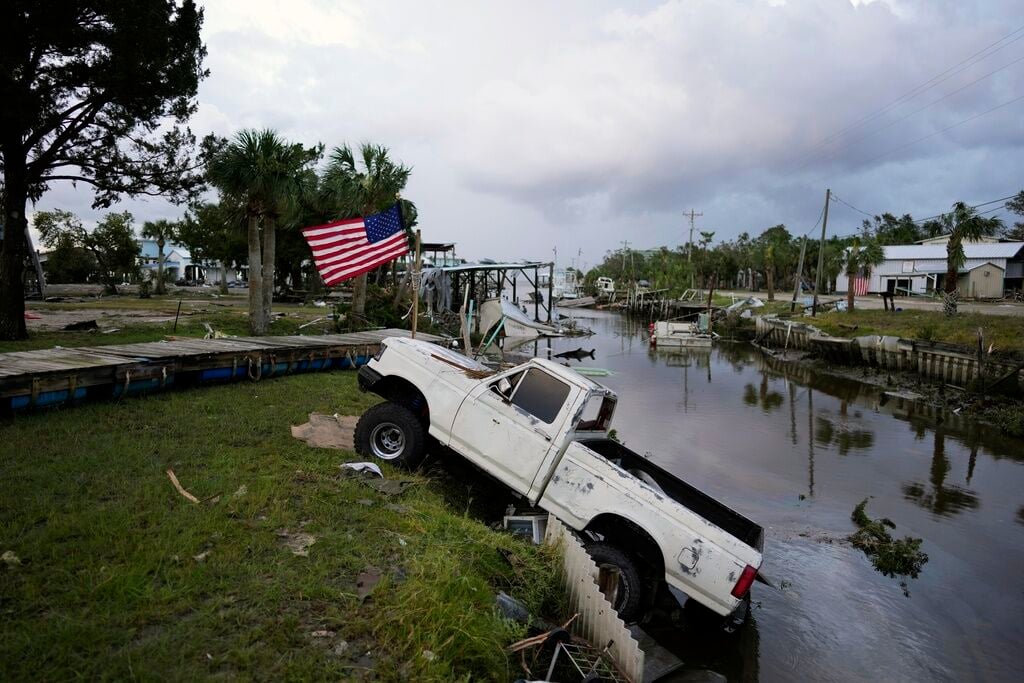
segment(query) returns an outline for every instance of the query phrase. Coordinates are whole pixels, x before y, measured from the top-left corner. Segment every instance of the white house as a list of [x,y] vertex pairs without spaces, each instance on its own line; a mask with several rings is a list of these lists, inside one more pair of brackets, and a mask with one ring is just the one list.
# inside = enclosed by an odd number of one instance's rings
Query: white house
[[[172,282],[182,279],[195,282],[205,282],[209,284],[218,284],[223,276],[229,284],[239,278],[237,272],[231,268],[223,269],[218,261],[193,261],[189,250],[183,246],[167,242],[163,248],[165,277]],[[149,273],[155,279],[158,269],[158,247],[155,239],[137,239],[140,246],[140,264],[144,273]]]
[[[896,294],[924,294],[943,290],[946,271],[946,243],[949,237],[940,237],[909,245],[884,246],[884,261],[873,270],[867,284],[867,293],[892,292]],[[966,260],[959,272],[959,288],[962,296],[977,298],[1001,298],[1006,290],[1020,290],[1024,284],[1024,242],[979,241],[963,244]],[[846,292],[847,277],[839,276],[836,290]]]

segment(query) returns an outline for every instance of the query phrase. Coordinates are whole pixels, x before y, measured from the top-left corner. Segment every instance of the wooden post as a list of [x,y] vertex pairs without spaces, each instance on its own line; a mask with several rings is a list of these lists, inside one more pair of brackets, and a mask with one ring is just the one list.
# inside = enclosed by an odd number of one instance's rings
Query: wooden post
[[807,243],[807,236],[803,237],[798,267],[796,273],[796,280],[791,305],[791,314],[795,309],[795,308],[801,286],[803,267]]
[[553,283],[554,263],[552,262],[549,266],[549,275],[547,308],[548,308],[547,322],[551,324],[553,313]]
[[717,273],[713,273],[711,277],[709,290],[708,291],[708,304],[707,308],[708,318],[708,334],[711,335],[713,326],[712,317],[712,308],[713,292],[717,282]]
[[539,280],[539,269],[535,266],[534,279],[533,283],[534,287],[534,294],[535,314],[534,319],[537,323],[540,321],[539,314],[539,301],[540,297]]
[[415,340],[417,328],[419,307],[419,292],[421,264],[421,231],[417,228],[415,241],[416,249],[415,268],[412,280],[413,290],[413,309],[412,314],[411,337]]
[[822,226],[821,241],[819,247],[818,267],[817,267],[812,310],[812,317],[816,315],[818,304],[818,299],[821,286],[822,275],[824,259],[824,249],[830,199],[830,188],[826,192]]

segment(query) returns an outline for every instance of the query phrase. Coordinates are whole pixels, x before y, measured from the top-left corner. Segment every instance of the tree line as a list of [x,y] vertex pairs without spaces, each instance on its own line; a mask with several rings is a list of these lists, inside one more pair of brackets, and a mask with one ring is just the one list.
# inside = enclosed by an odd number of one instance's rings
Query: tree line
[[[818,255],[822,242],[818,237],[794,235],[783,223],[765,228],[757,237],[743,231],[738,237],[713,244],[715,232],[700,232],[700,239],[692,245],[666,246],[644,251],[622,249],[607,252],[601,263],[586,273],[585,285],[593,286],[599,277],[609,277],[619,284],[647,281],[651,289],[667,290],[668,296],[679,296],[693,283],[696,288],[707,289],[713,281],[720,287],[767,290],[768,300],[774,300],[779,290],[794,292],[799,277],[802,291],[812,291],[818,276]],[[947,272],[944,286],[947,311],[955,313],[955,302],[949,301],[956,289],[958,271],[965,261],[963,243],[989,235],[1024,242],[1024,221],[1008,225],[997,217],[987,216],[963,202],[956,202],[946,214],[919,222],[909,214],[897,215],[886,213],[864,220],[853,234],[826,237],[821,262],[822,293],[831,293],[838,278],[847,277],[848,307],[853,308],[853,282],[856,277],[869,275],[883,260],[883,246],[906,244],[944,235],[951,236],[947,246]],[[1024,217],[1024,194],[1024,189],[1004,205],[1010,212]],[[801,250],[805,255],[800,268]]]

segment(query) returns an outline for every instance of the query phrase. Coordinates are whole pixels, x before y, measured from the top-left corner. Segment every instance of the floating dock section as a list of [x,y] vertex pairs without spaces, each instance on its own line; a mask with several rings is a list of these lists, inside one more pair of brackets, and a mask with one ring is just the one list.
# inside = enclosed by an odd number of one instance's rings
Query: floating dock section
[[[32,407],[72,403],[89,399],[118,398],[126,395],[182,387],[247,379],[258,380],[293,373],[355,368],[366,363],[379,350],[382,339],[395,336],[409,337],[409,330],[383,329],[355,333],[315,336],[283,336],[194,339],[179,338],[156,342],[72,348],[57,348],[0,354],[0,412],[10,412]],[[417,338],[440,343],[443,338],[420,333]]]

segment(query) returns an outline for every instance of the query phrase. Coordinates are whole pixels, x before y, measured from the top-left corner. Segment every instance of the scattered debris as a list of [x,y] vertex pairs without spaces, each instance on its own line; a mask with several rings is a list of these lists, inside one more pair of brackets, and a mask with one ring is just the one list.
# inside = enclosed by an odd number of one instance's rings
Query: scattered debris
[[4,552],[0,558],[7,566],[12,567],[19,566],[22,564],[20,558],[12,551],[9,550]]
[[[903,576],[917,578],[923,566],[928,560],[928,555],[920,550],[923,539],[908,537],[898,540],[893,538],[887,529],[895,529],[895,524],[888,518],[872,519],[866,514],[865,509],[869,499],[865,498],[853,511],[851,517],[859,530],[849,537],[850,542],[868,555],[876,569],[885,575],[890,577]],[[909,596],[905,580],[901,584],[905,594]]]
[[436,656],[434,652],[430,650],[424,650],[422,653],[423,658],[429,661],[433,661]]
[[371,507],[374,505],[374,501],[370,499],[357,499],[357,504],[369,507]]
[[310,633],[311,638],[332,638],[337,634],[333,631],[329,630],[318,630]]
[[343,469],[350,469],[359,472],[373,472],[381,478],[385,477],[377,464],[370,462],[352,462],[350,463],[344,463],[339,466]]
[[357,588],[357,594],[360,601],[363,601],[370,596],[374,589],[381,579],[381,571],[375,567],[369,566],[358,575],[356,586]]
[[293,437],[306,442],[310,447],[321,448],[329,448],[354,451],[354,430],[359,418],[355,416],[326,415],[314,412],[309,415],[309,422],[302,425],[292,426],[291,431]]
[[243,483],[235,492],[232,497],[237,499],[245,496],[248,492],[247,486]]
[[65,331],[85,331],[98,330],[99,327],[95,319],[81,321],[67,324],[61,329]]
[[529,613],[525,605],[503,591],[500,591],[496,597],[496,606],[505,618],[514,621],[525,624],[529,622]]
[[374,478],[362,478],[362,483],[388,496],[397,496],[403,493],[409,487],[415,484],[415,481],[394,479],[387,480]]
[[202,326],[206,329],[206,334],[204,335],[204,339],[217,339],[228,338],[232,336],[216,330],[207,322],[202,322]]
[[191,502],[195,504],[199,504],[200,500],[183,488],[175,474],[173,469],[167,469],[166,473],[175,489],[184,497]]
[[349,648],[349,644],[346,640],[341,640],[336,644],[332,650],[332,654],[336,656],[343,656]]
[[197,562],[203,563],[212,553],[212,550],[206,550],[192,557]]
[[288,529],[282,529],[277,532],[277,536],[282,539],[282,544],[292,552],[295,556],[309,557],[309,548],[317,541],[316,537],[311,534],[303,532],[290,533]]

